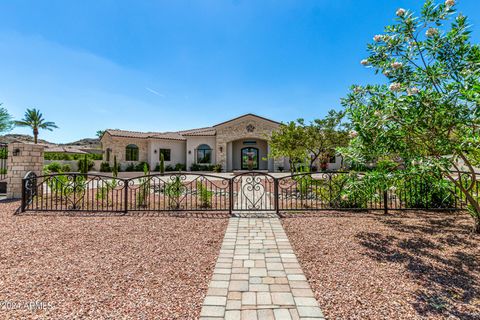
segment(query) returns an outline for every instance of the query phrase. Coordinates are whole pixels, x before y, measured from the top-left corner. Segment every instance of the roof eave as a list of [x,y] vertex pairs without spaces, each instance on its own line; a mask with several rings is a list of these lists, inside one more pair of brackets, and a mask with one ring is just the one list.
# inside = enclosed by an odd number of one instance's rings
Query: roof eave
[[281,123],[255,114],[251,113],[247,113],[247,114],[242,115],[229,120],[223,122],[215,125],[212,127],[218,127],[226,124],[240,119],[248,116],[252,116],[256,118],[257,118],[270,122],[280,125]]

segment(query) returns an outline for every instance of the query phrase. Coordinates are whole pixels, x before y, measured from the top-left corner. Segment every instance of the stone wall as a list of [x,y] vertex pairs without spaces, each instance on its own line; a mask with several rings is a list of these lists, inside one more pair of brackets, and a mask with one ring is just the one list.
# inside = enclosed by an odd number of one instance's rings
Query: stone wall
[[[216,126],[217,139],[216,143],[217,157],[217,163],[221,164],[224,172],[227,167],[227,143],[233,141],[240,139],[255,139],[268,140],[272,132],[278,128],[278,124],[270,121],[264,120],[254,117],[247,117],[240,120],[228,122],[217,127]],[[275,166],[274,171],[278,171],[278,165],[283,164],[283,159],[275,159]]]
[[7,176],[7,199],[20,199],[22,196],[22,179],[30,170],[38,175],[42,174],[44,159],[44,146],[32,144],[14,142],[8,145]]
[[[103,151],[106,153],[107,148],[111,149],[109,165],[113,165],[114,156],[118,157],[117,158],[117,162],[124,168],[130,163],[137,163],[137,161],[125,161],[126,153],[126,146],[130,144],[134,144],[138,146],[139,150],[139,157],[138,162],[148,162],[148,140],[140,138],[113,137],[107,133],[103,135],[101,142]],[[104,154],[104,158],[106,161],[106,154]]]

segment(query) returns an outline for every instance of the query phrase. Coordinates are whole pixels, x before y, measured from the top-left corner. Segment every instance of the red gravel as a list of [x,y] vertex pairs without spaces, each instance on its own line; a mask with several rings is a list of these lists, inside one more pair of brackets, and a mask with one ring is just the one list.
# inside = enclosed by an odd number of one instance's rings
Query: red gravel
[[18,202],[0,203],[0,314],[0,318],[100,319],[197,319],[210,280],[228,221],[224,218],[127,216],[35,216],[31,215],[13,216],[14,210],[19,206]]
[[354,213],[325,213],[312,215],[288,216],[283,220],[283,224],[304,271],[327,318],[334,319],[480,319],[480,236],[470,234],[472,222],[469,216],[462,214],[430,213],[415,212],[413,213],[399,213],[386,217],[380,214]]

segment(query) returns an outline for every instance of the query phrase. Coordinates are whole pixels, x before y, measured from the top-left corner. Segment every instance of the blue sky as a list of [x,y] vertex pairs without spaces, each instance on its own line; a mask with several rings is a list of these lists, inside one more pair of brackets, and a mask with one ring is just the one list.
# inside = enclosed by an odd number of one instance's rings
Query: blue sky
[[[392,20],[398,6],[418,10],[421,1],[365,0],[267,1],[253,0],[156,1],[94,0],[73,1],[55,0],[0,0],[0,100],[15,118],[21,118],[27,107],[38,107],[46,117],[61,127],[53,132],[41,132],[40,137],[55,142],[66,142],[85,137],[93,137],[98,129],[115,128],[143,131],[163,131],[187,129],[211,125],[245,113],[252,112],[281,122],[302,118],[309,120],[324,116],[330,108],[341,108],[339,100],[346,94],[351,84],[383,81],[369,70],[361,67],[359,62],[365,55],[366,44]],[[480,2],[476,0],[459,0],[458,9],[470,17],[475,43],[480,39]],[[17,129],[12,132],[29,133],[26,129]]]

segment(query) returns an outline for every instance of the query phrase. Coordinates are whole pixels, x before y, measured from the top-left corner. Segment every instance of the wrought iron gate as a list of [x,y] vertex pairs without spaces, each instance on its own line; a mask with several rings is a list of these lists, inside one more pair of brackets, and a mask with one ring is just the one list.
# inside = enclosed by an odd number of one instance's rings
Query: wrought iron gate
[[276,211],[277,207],[278,207],[276,193],[277,195],[277,180],[272,176],[266,173],[250,172],[246,172],[235,176],[232,180],[232,211],[256,211],[263,212]]

